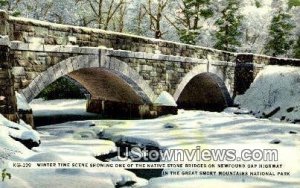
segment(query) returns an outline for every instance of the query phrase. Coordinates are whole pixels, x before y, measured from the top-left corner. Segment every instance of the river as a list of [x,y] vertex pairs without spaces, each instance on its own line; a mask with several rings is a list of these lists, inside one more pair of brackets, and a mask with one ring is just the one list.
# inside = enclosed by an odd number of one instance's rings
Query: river
[[[72,160],[76,159],[81,160],[85,157],[87,161],[92,157],[97,158],[102,161],[115,161],[119,160],[118,149],[134,148],[145,149],[148,151],[168,151],[176,149],[189,151],[203,149],[233,149],[238,153],[244,150],[252,150],[276,149],[280,160],[272,163],[283,165],[281,169],[272,169],[278,172],[290,172],[290,175],[282,176],[278,174],[274,176],[263,175],[261,176],[231,176],[227,172],[239,170],[248,172],[253,171],[248,164],[269,164],[271,161],[250,161],[250,162],[234,160],[233,163],[245,164],[246,168],[217,167],[212,169],[206,168],[201,168],[201,175],[197,176],[185,174],[171,174],[176,168],[149,170],[130,170],[140,177],[149,180],[146,187],[158,187],[162,186],[177,187],[178,182],[182,186],[192,186],[205,183],[211,185],[223,183],[229,187],[238,184],[250,183],[248,185],[259,186],[266,184],[271,186],[287,184],[292,186],[300,184],[300,166],[294,164],[299,164],[300,160],[300,136],[299,138],[300,129],[299,125],[276,122],[265,119],[259,119],[247,114],[242,114],[236,115],[230,110],[221,113],[200,111],[188,111],[180,110],[178,115],[171,115],[149,120],[93,120],[75,121],[39,127],[36,129],[40,132],[42,143],[37,150],[40,152],[47,151],[55,154],[66,160]],[[224,175],[209,176],[202,172],[206,170],[221,171]],[[208,166],[213,163],[216,167],[218,163],[226,163],[223,161],[217,161],[210,160],[201,162]],[[39,112],[35,111],[35,115],[45,114],[47,110],[43,109]],[[193,157],[189,162],[199,162]],[[122,153],[122,157],[128,157],[128,155]],[[164,176],[160,177],[163,171]],[[51,112],[51,116],[56,115]],[[145,162],[145,160],[140,160],[140,162]],[[192,172],[190,168],[187,172]],[[262,171],[262,169],[256,169],[255,170]]]

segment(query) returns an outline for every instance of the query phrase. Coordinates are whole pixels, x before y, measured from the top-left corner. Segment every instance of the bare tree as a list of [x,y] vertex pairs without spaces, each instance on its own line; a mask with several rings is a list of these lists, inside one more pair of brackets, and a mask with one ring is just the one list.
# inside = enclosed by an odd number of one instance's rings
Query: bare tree
[[121,9],[126,10],[124,7],[126,3],[126,0],[109,0],[111,1],[105,0],[76,0],[77,4],[79,2],[89,3],[88,4],[91,9],[93,14],[93,18],[90,19],[90,21],[85,20],[86,22],[95,21],[96,21],[97,24],[99,29],[102,29],[107,30],[109,27],[115,16],[117,15],[118,11],[123,12],[119,10]]
[[113,18],[112,22],[113,26],[113,29],[114,31],[123,32],[125,27],[125,16],[127,11],[128,5],[128,3],[123,3],[120,7],[116,13],[115,17],[114,15]]
[[143,32],[142,25],[143,19],[146,13],[142,6],[140,6],[139,9],[137,19],[137,31],[136,31],[138,35],[141,35]]
[[130,7],[128,7],[128,13],[125,18],[129,19],[125,21],[125,27],[127,32],[136,34],[137,35],[145,35],[145,34],[148,29],[148,24],[147,26],[148,20],[146,16],[145,17],[146,13],[144,7],[143,7],[141,2],[137,0],[132,0],[131,3]]
[[161,23],[164,16],[164,11],[169,1],[170,0],[161,0],[153,2],[155,1],[153,0],[147,0],[147,3],[142,5],[146,13],[149,17],[150,21],[150,29],[155,33],[154,37],[158,39],[161,38],[162,38],[162,36],[165,32],[162,31],[161,27]]
[[23,2],[26,10],[28,12],[29,16],[29,17],[33,17],[35,19],[44,20],[42,19],[47,19],[51,10],[53,6],[53,1],[42,2],[39,0],[33,0],[31,1],[25,1]]

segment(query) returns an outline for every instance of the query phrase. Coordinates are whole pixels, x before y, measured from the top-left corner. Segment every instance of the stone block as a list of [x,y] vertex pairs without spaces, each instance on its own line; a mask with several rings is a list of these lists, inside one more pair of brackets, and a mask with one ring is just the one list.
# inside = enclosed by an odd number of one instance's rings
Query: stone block
[[53,45],[57,44],[56,38],[53,36],[46,36],[44,39],[44,43],[48,45]]
[[151,71],[153,69],[152,66],[146,65],[141,65],[141,71]]
[[44,51],[44,45],[43,44],[35,43],[29,43],[28,46],[28,50],[33,51]]
[[113,56],[120,57],[126,57],[124,58],[128,57],[131,57],[130,53],[132,52],[129,51],[118,50],[116,51],[112,51],[111,55]]
[[81,55],[83,56],[78,56],[76,61],[78,61],[78,67],[79,69],[88,67],[88,63],[89,59],[87,55]]
[[154,54],[150,53],[144,53],[144,59],[153,59]]
[[4,80],[2,79],[8,79],[10,76],[8,71],[0,71],[0,79]]
[[44,45],[44,51],[47,52],[59,52],[60,50],[60,46],[54,45]]
[[49,31],[47,27],[35,27],[35,35],[38,36],[43,37],[48,36],[49,32]]
[[[56,37],[56,43],[59,45],[66,45],[68,42],[68,38],[64,36],[65,37]],[[61,36],[60,34],[59,36]]]
[[85,54],[98,55],[99,53],[99,48],[93,47],[75,47],[72,52],[74,53]]
[[74,71],[79,69],[79,62],[76,60],[72,59],[72,63],[73,69]]
[[48,77],[50,83],[54,82],[56,79],[54,72],[52,67],[51,67],[49,68],[48,68],[46,73]]
[[45,42],[44,38],[34,37],[24,37],[24,41],[27,43],[42,44],[46,43]]
[[120,64],[118,59],[114,59],[113,61],[110,61],[109,68],[113,70],[119,69],[119,64]]
[[24,51],[29,50],[29,44],[18,41],[11,41],[11,43],[10,48],[14,50],[20,50]]
[[135,52],[134,54],[135,58],[142,59],[144,58],[144,52]]
[[103,65],[102,63],[101,67],[109,69],[110,65],[110,61],[112,61],[110,57],[105,57],[104,60]]
[[[19,91],[21,95],[22,93],[23,95],[26,99],[30,98],[31,94],[32,96],[30,89],[28,88],[24,88],[26,89],[21,89],[23,90]],[[27,99],[27,101],[28,101],[28,100]]]
[[74,46],[68,45],[60,45],[58,49],[59,49],[58,52],[63,53],[70,53],[74,52]]
[[53,70],[55,77],[56,78],[60,78],[58,77],[62,76],[61,68],[59,62],[57,65],[56,63],[53,67],[52,65],[53,69]]
[[41,92],[47,85],[45,85],[45,81],[44,83],[45,77],[44,79],[41,75],[40,78],[36,81],[37,85]]
[[34,72],[26,72],[26,75],[27,79],[32,80],[36,77],[38,73]]
[[60,62],[60,64],[61,70],[63,75],[68,74],[68,68],[65,61],[64,61]]
[[76,35],[76,38],[79,40],[86,41],[90,41],[90,35],[86,34],[80,34]]
[[68,43],[69,45],[73,45],[77,43],[77,38],[74,36],[68,36],[67,39],[68,39]]
[[67,69],[69,73],[74,71],[73,64],[72,65],[72,60],[70,59],[68,59],[66,63]]
[[100,67],[99,56],[97,55],[89,55],[88,57],[89,67]]
[[18,76],[26,76],[26,73],[24,67],[13,67],[12,70],[13,75]]
[[151,78],[152,77],[156,77],[158,75],[157,72],[153,71],[151,72],[150,73]]
[[175,61],[173,62],[181,61],[181,58],[178,56],[169,56],[168,59],[168,61]]
[[21,83],[20,87],[23,88],[27,87],[30,83],[30,80],[25,79],[21,79],[20,83]]
[[37,96],[40,92],[41,91],[38,87],[36,82],[33,80],[29,86],[28,86],[32,94],[30,97],[32,97],[28,99],[29,101],[33,99],[33,97]]
[[43,74],[42,72],[41,78],[42,76],[42,80],[44,87],[44,88],[48,86],[48,85],[52,83],[52,82],[49,78],[48,72],[44,72]]

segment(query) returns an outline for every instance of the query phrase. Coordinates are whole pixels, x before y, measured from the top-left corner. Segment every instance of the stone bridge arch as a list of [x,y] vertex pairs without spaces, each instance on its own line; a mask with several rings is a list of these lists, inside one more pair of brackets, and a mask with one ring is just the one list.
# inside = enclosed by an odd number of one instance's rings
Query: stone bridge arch
[[198,109],[214,111],[222,111],[226,107],[233,105],[233,101],[225,84],[223,80],[223,76],[220,72],[212,70],[208,72],[208,65],[202,64],[195,67],[183,77],[177,87],[173,96],[178,105],[178,108],[191,109]]
[[79,75],[83,70],[83,74],[87,74],[92,73],[91,75],[93,79],[97,80],[97,76],[102,76],[98,74],[104,74],[110,78],[107,80],[114,78],[117,84],[116,91],[120,86],[121,83],[126,86],[120,89],[129,90],[124,93],[126,94],[132,95],[136,94],[137,95],[132,97],[135,98],[140,97],[142,103],[150,104],[154,100],[155,96],[152,90],[146,82],[137,72],[124,62],[121,61],[115,58],[109,58],[105,56],[101,56],[97,55],[80,55],[68,58],[50,67],[46,71],[42,72],[32,80],[28,86],[18,91],[23,94],[28,103],[35,97],[44,89],[50,84],[59,78],[63,76],[67,75],[79,82],[84,87],[91,93],[92,87],[90,84],[88,87],[84,86],[85,82],[81,80],[77,80]]

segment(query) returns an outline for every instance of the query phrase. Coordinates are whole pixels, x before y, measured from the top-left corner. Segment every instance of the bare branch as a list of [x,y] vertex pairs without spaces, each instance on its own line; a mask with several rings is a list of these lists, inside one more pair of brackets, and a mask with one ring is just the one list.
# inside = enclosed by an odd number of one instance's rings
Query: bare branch
[[178,31],[181,29],[175,24],[177,23],[172,22],[167,16],[164,16],[169,23]]
[[115,0],[112,0],[108,10],[107,16],[104,28],[106,29],[104,30],[107,30],[109,22],[110,22],[112,18],[115,14],[117,11],[121,6],[124,2],[123,0],[118,3],[115,7],[114,9],[113,6]]

